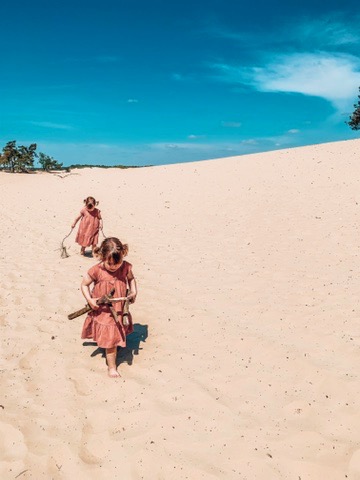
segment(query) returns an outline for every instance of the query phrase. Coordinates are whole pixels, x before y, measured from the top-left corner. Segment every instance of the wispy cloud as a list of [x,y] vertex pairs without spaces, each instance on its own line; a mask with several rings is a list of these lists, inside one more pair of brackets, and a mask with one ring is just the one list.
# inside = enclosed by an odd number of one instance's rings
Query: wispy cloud
[[[351,109],[360,83],[360,60],[357,54],[360,44],[360,36],[358,27],[360,15],[356,13],[350,18],[346,17],[344,12],[339,11],[313,18],[302,17],[295,20],[287,19],[282,25],[278,25],[276,31],[267,28],[261,35],[251,30],[236,31],[218,25],[207,28],[207,32],[214,37],[220,37],[238,46],[240,53],[245,45],[251,44],[251,58],[247,58],[247,63],[238,66],[234,61],[213,62],[212,68],[217,74],[214,79],[232,83],[239,89],[251,88],[263,92],[288,92],[323,98],[331,103],[338,111]],[[281,56],[280,51],[284,52]]]
[[288,130],[288,133],[293,134],[301,133],[300,132],[300,130],[298,129],[292,129]]
[[47,122],[43,121],[40,122],[34,121],[29,122],[29,123],[35,126],[52,129],[68,130],[72,130],[74,129],[71,125],[61,124],[51,122]]
[[242,139],[241,144],[246,145],[258,145],[259,141],[254,139],[245,139],[247,140],[243,140]]
[[240,128],[242,126],[241,122],[231,121],[222,121],[221,124],[223,127],[228,128]]
[[339,54],[331,54],[323,52],[315,53],[297,53],[286,55],[273,56],[271,61],[261,67],[241,67],[225,64],[215,64],[211,67],[218,72],[219,76],[223,81],[246,84],[259,91],[266,92],[290,92],[319,97],[331,102],[336,108],[341,109],[345,108],[352,104],[356,92],[360,83],[360,58],[351,55]]
[[193,82],[198,80],[198,79],[197,75],[193,73],[191,74],[185,73],[187,74],[175,72],[177,73],[172,73],[170,76],[171,79],[177,82]]
[[178,73],[172,73],[171,76],[172,79],[176,81],[183,81],[187,78],[182,74]]
[[[155,165],[203,160],[248,154],[283,148],[289,148],[297,145],[295,136],[287,132],[282,135],[271,137],[248,138],[235,142],[194,142],[188,141],[172,143],[168,142],[128,144],[82,143],[56,143],[37,141],[39,151],[45,151],[50,155],[67,165],[77,162],[80,157],[83,163],[93,165],[97,164],[108,165]],[[18,139],[25,144],[31,142]]]
[[358,24],[359,18],[353,18],[353,26],[348,22],[343,22],[328,16],[315,19],[309,19],[299,24],[292,30],[295,38],[299,38],[303,42],[311,41],[312,45],[323,48],[327,46],[343,46],[356,45],[360,43],[360,36],[358,32]]
[[249,33],[245,32],[237,32],[229,28],[225,28],[224,26],[215,25],[211,25],[206,28],[205,31],[209,34],[214,37],[227,39],[232,40],[239,42],[244,42],[245,40],[246,42],[249,37]]
[[200,138],[205,138],[205,135],[200,135],[190,134],[189,136],[188,134],[188,139],[193,140],[202,139]]
[[285,49],[298,45],[302,48],[321,49],[325,49],[328,47],[338,47],[355,46],[360,44],[360,36],[358,28],[359,20],[359,15],[353,15],[352,19],[344,18],[341,12],[338,12],[321,16],[317,18],[312,18],[304,17],[294,20],[287,18],[283,24],[277,25],[276,31],[269,29],[265,31],[260,35],[252,30],[248,30],[236,31],[230,28],[218,25],[208,25],[205,30],[210,36],[217,38],[222,38],[238,45],[252,45],[252,50],[271,48],[276,44],[283,44]]
[[133,98],[129,98],[127,101],[127,103],[137,103],[140,101],[137,99]]
[[155,142],[150,144],[150,148],[158,150],[169,149],[189,149],[193,150],[194,149],[199,150],[204,149],[208,149],[211,145],[214,146],[214,144],[210,143],[204,143],[182,142],[170,143],[160,142]]

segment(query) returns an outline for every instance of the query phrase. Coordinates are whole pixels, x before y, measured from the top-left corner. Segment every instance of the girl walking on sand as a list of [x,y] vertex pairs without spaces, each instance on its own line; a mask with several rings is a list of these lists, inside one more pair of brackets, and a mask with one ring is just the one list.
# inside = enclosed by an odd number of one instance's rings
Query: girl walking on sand
[[[126,296],[130,303],[134,303],[137,295],[136,281],[132,271],[132,265],[122,259],[128,254],[128,246],[121,243],[119,239],[112,237],[104,240],[99,248],[94,248],[94,254],[99,257],[101,261],[90,269],[84,277],[81,286],[81,290],[86,300],[93,310],[89,314],[84,323],[81,338],[86,339],[93,339],[101,348],[105,348],[108,371],[109,376],[115,378],[120,376],[117,370],[116,362],[117,346],[126,347],[126,336],[133,331],[133,326],[130,313],[128,317],[128,325],[123,320],[124,301],[114,302],[112,304],[120,322],[115,321],[108,305],[97,305],[97,300],[115,288],[114,298],[125,297],[128,289],[130,293]],[[90,284],[94,285],[90,292]]]
[[99,203],[94,198],[89,196],[84,201],[85,207],[81,210],[79,215],[74,221],[71,227],[74,228],[79,220],[81,220],[75,241],[81,246],[80,254],[85,256],[85,247],[92,246],[92,252],[97,245],[98,241],[99,229],[102,228],[102,220],[100,210],[95,206]]

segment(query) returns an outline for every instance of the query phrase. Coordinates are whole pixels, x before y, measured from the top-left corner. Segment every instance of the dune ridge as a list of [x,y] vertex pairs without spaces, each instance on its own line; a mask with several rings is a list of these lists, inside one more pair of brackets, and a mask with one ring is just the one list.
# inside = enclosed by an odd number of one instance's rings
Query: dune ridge
[[[2,233],[0,240],[0,321],[1,335],[0,478],[5,479],[111,479],[213,479],[360,480],[359,411],[360,407],[358,362],[360,358],[359,311],[359,277],[360,139],[245,156],[147,168],[119,170],[82,169],[62,178],[45,172],[32,175],[0,173]],[[126,350],[119,353],[121,380],[107,379],[104,355],[93,342],[79,339],[84,317],[69,321],[67,314],[85,305],[79,287],[82,276],[95,261],[80,256],[74,232],[65,242],[70,258],[61,259],[59,247],[88,194],[99,200],[106,236],[117,236],[131,247],[128,259],[133,265],[139,288],[138,300],[132,307],[135,329]]]

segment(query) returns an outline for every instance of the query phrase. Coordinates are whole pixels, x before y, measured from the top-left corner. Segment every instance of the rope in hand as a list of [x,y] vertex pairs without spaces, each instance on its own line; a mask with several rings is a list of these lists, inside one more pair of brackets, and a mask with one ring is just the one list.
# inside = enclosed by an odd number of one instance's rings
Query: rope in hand
[[100,229],[105,240],[107,237],[104,233],[103,231],[103,227],[100,227]]
[[75,228],[71,228],[71,230],[68,235],[66,235],[63,239],[61,243],[63,244],[64,240],[69,237],[74,229]]
[[63,239],[61,243],[61,249],[60,247],[61,253],[61,258],[66,258],[70,256],[68,254],[66,248],[63,243],[67,237],[68,238],[70,236],[74,228],[71,228],[71,230],[68,235],[66,235]]
[[[75,227],[72,227],[70,231],[63,239],[61,243],[61,247],[60,248],[61,252],[61,256],[62,258],[66,258],[69,256],[64,245],[64,241],[70,236]],[[100,229],[105,240],[107,237],[103,230],[103,228],[101,225]]]

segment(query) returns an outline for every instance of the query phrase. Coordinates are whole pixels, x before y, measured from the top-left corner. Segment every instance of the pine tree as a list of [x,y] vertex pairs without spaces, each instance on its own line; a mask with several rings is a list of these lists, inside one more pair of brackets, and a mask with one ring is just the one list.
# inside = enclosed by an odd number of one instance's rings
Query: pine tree
[[[360,130],[360,95],[358,95],[358,101],[354,106],[354,111],[350,117],[348,122],[346,122],[350,127],[353,130]],[[360,88],[359,86],[359,90],[360,92]]]
[[16,146],[16,140],[12,141],[9,141],[5,146],[3,149],[3,153],[2,157],[3,159],[2,163],[6,165],[10,169],[11,173],[15,171],[15,167],[19,153],[19,152]]
[[45,171],[48,171],[52,169],[61,169],[62,167],[62,163],[60,163],[56,160],[49,156],[41,152],[39,154],[39,162],[42,167]]
[[24,146],[19,146],[18,151],[20,152],[19,153],[16,164],[16,171],[27,172],[28,168],[32,168],[34,165],[34,159],[37,155],[35,151],[36,151],[37,146],[36,144],[32,144],[28,147]]

